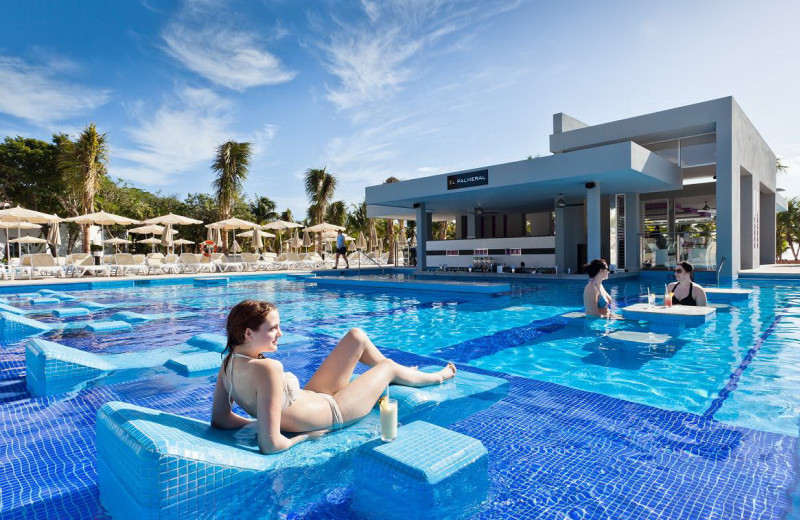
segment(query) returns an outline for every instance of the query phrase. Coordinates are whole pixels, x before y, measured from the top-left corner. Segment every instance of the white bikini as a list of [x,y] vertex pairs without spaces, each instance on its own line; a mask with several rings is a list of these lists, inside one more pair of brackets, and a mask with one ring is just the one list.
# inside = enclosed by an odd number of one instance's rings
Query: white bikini
[[[283,372],[283,381],[284,379],[282,411],[291,406],[297,399],[301,391],[299,381],[293,373],[289,372]],[[338,429],[343,426],[343,422],[341,412],[333,396],[323,393],[316,393],[328,402],[330,406],[332,415],[332,422],[331,429]],[[235,402],[232,397],[233,385],[233,364],[235,358],[253,359],[248,356],[237,353],[232,353],[232,358],[230,362],[230,377],[224,370],[223,372],[229,388],[228,393],[228,398],[230,403]]]

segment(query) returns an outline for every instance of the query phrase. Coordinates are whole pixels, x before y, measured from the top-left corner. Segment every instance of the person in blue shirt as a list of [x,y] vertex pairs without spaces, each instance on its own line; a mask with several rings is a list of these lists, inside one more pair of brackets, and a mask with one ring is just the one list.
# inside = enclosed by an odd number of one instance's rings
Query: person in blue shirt
[[349,268],[349,262],[347,258],[347,249],[345,243],[345,239],[342,231],[339,229],[336,241],[336,252],[334,269],[338,268],[339,257],[342,256],[344,259],[346,264],[346,268]]

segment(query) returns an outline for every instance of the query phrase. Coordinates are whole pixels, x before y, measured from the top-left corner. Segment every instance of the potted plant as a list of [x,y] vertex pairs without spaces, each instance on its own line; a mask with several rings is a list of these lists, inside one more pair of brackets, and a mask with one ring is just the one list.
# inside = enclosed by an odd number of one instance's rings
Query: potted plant
[[103,254],[103,246],[98,244],[90,244],[90,249],[91,253],[94,258],[95,265],[101,265],[101,258]]

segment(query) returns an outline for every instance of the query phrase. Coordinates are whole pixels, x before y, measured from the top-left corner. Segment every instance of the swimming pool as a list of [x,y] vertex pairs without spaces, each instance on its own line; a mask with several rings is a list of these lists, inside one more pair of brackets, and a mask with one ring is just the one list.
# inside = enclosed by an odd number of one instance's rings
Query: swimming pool
[[[69,308],[84,300],[109,305],[92,313],[92,320],[106,320],[120,310],[161,315],[162,319],[137,324],[127,331],[94,335],[68,325],[85,318],[56,318],[43,314],[30,316],[58,327],[42,337],[93,353],[146,352],[178,344],[199,333],[221,332],[229,307],[247,297],[277,302],[285,332],[296,339],[275,355],[304,382],[336,342],[350,327],[362,327],[381,349],[400,362],[423,365],[452,359],[463,370],[500,375],[512,384],[508,397],[488,409],[452,425],[451,429],[480,439],[489,450],[491,487],[483,518],[780,518],[787,513],[797,478],[796,461],[800,383],[800,285],[782,282],[741,282],[754,293],[750,299],[718,308],[716,318],[707,325],[679,330],[666,346],[633,348],[608,340],[607,333],[616,330],[648,331],[645,323],[563,318],[581,301],[582,283],[513,283],[511,293],[493,297],[426,291],[395,291],[318,287],[312,281],[275,277],[232,281],[228,286],[156,285],[67,292],[78,299],[57,304]],[[215,374],[187,378],[163,367],[123,370],[66,393],[32,399],[25,388],[24,340],[4,343],[0,352],[0,429],[6,442],[0,454],[0,512],[4,518],[57,517],[95,518],[104,515],[98,498],[93,425],[98,407],[113,399],[207,420]],[[351,487],[348,482],[335,482],[321,498],[284,512],[292,518],[350,518]],[[637,280],[609,284],[610,293],[621,306],[637,301],[648,285]],[[226,512],[245,511],[254,517],[262,508],[250,498]],[[5,303],[26,310],[36,310],[23,298],[8,294]]]

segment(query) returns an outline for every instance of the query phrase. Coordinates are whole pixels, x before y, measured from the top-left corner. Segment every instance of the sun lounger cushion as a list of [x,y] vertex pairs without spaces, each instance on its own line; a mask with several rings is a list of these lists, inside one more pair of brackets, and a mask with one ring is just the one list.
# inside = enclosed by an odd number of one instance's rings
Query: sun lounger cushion
[[87,316],[91,314],[90,310],[84,307],[69,307],[65,308],[54,309],[52,312],[54,316],[59,317],[68,317],[83,316]]
[[[307,500],[336,483],[345,486],[350,478],[352,457],[355,449],[380,435],[379,413],[376,409],[355,424],[323,436],[318,440],[301,443],[286,452],[263,456],[258,449],[254,424],[239,430],[218,430],[211,428],[208,422],[119,402],[109,402],[99,409],[96,424],[100,497],[103,504],[115,518],[167,518],[192,517],[209,512],[224,516],[233,496],[241,504],[254,497],[269,510],[260,509],[257,514],[267,517],[276,517],[281,509],[300,505],[292,501]],[[399,402],[399,420],[404,423],[417,416],[435,424],[450,424],[492,404],[507,394],[508,381],[494,377],[460,371],[456,381],[449,381],[439,386],[416,389],[405,393],[392,386],[392,392]]]
[[33,305],[47,304],[58,303],[61,301],[58,298],[40,297],[38,298],[33,298],[29,300],[29,303]]
[[95,333],[104,332],[109,332],[125,330],[133,329],[130,323],[123,321],[102,321],[98,322],[89,322],[83,327],[87,330]]
[[472,517],[486,498],[489,489],[488,474],[488,452],[479,440],[423,421],[416,421],[399,428],[396,440],[388,444],[375,440],[359,448],[354,461],[354,492],[353,509],[366,517],[373,516],[377,510],[381,512],[381,518],[403,520],[408,518],[438,520],[443,518],[456,519]]

